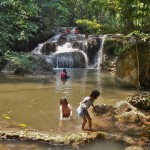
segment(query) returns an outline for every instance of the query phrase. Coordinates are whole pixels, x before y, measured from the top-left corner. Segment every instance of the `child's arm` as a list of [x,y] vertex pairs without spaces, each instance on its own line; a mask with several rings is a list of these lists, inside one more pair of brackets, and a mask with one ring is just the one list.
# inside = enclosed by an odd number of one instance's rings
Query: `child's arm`
[[91,105],[93,108],[95,112],[95,107],[92,103]]
[[60,106],[60,119],[64,118],[63,117],[62,106]]
[[69,118],[73,117],[72,116],[72,107],[69,103],[68,106],[70,110],[70,114]]
[[72,111],[71,109],[69,118],[73,117],[72,116]]

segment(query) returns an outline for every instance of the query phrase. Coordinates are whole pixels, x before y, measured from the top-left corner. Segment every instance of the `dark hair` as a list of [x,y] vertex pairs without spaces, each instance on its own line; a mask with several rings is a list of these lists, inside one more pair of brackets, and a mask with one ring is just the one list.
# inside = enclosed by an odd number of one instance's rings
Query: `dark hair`
[[66,72],[66,69],[63,69],[63,72]]
[[90,97],[95,98],[96,99],[100,94],[100,92],[96,90],[93,90],[91,94],[90,93]]
[[65,97],[61,97],[60,100],[60,104],[61,106],[63,102],[67,102],[65,103],[68,104],[68,102],[66,98]]

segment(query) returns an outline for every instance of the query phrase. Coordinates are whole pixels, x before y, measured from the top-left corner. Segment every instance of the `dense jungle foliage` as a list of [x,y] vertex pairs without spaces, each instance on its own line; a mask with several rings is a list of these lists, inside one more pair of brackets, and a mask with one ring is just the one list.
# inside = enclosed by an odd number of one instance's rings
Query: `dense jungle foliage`
[[0,4],[0,56],[4,56],[4,57],[0,57],[1,58],[0,62],[4,62],[4,61],[5,53],[7,58],[8,51],[18,52],[22,51],[27,52],[31,51],[39,42],[43,42],[55,34],[54,29],[61,26],[78,26],[81,33],[92,34],[122,33],[127,34],[137,31],[141,34],[141,32],[146,34],[150,32],[150,0],[87,0],[1,0]]

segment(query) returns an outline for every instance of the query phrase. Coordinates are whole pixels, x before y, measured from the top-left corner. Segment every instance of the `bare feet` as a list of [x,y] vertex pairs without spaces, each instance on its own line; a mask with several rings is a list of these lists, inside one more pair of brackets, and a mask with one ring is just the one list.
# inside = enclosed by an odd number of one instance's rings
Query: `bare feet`
[[93,129],[86,129],[82,128],[83,131],[91,131],[92,133]]

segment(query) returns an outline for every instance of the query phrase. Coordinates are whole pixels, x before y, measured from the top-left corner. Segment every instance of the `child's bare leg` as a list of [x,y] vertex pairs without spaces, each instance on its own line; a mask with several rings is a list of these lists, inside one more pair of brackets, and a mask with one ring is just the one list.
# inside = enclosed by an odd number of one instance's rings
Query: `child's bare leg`
[[84,117],[83,117],[82,130],[84,130],[85,125],[87,121],[88,120]]
[[92,120],[90,116],[87,116],[89,127],[90,130],[92,130]]

